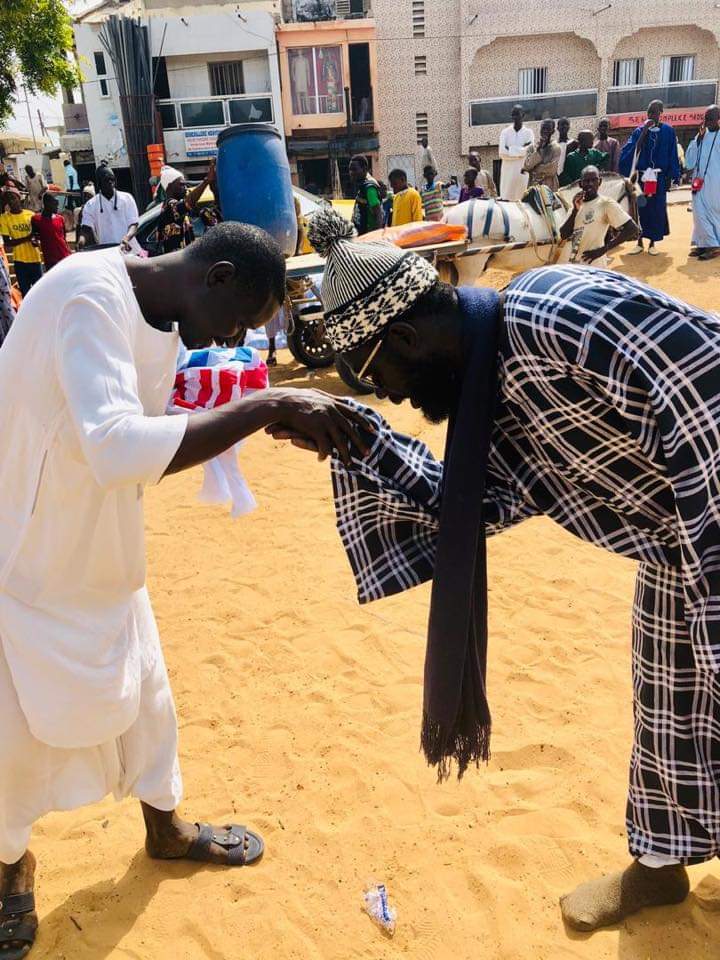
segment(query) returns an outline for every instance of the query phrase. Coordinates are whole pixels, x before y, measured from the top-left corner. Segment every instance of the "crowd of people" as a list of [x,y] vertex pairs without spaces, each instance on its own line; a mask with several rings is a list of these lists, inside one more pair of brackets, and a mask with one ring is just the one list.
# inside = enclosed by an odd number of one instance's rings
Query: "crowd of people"
[[[60,214],[57,193],[50,189],[45,177],[28,164],[23,181],[3,166],[0,173],[0,345],[14,320],[18,299],[26,296],[43,275],[72,253],[67,236],[67,219]],[[94,181],[85,181],[81,186],[77,171],[70,160],[64,160],[65,209],[71,213],[76,232],[76,249],[120,246],[124,253],[145,254],[135,240],[140,216],[134,196],[130,192],[118,190],[114,170],[106,163],[101,163],[95,173]],[[170,166],[163,166],[152,205],[162,206],[157,223],[158,253],[165,253],[182,249],[195,239],[193,220],[197,215],[206,230],[221,220],[218,202],[198,204],[207,187],[215,192],[215,164],[211,160],[205,180],[190,190],[182,172]],[[17,295],[10,284],[10,265],[6,253],[11,253],[17,288]]]
[[[636,128],[624,144],[610,134],[610,118],[600,118],[595,131],[582,129],[573,137],[568,118],[542,120],[538,138],[525,122],[525,109],[518,103],[511,111],[511,124],[502,130],[499,140],[500,182],[498,191],[492,172],[483,168],[478,151],[471,151],[461,185],[453,174],[441,182],[433,152],[425,135],[419,140],[417,162],[418,189],[409,182],[407,170],[395,169],[389,172],[390,191],[370,174],[367,159],[359,155],[350,162],[350,178],[356,190],[354,224],[360,235],[385,226],[401,226],[410,222],[442,220],[444,204],[484,198],[520,201],[532,186],[544,186],[554,191],[577,182],[581,185],[587,170],[591,181],[598,174],[623,175],[636,186],[640,230],[632,254],[658,255],[657,243],[670,233],[667,211],[667,191],[688,175],[692,178],[692,209],[695,221],[690,255],[704,261],[720,257],[720,150],[714,150],[720,117],[718,107],[709,107],[699,131],[684,153],[671,124],[662,121],[663,103],[654,99],[647,108],[647,120]],[[569,218],[574,225],[585,221],[574,206]],[[616,210],[607,222],[619,219]],[[582,188],[575,200],[588,192]]]
[[[661,119],[664,104],[655,100],[648,106],[647,119],[622,146],[610,133],[610,120],[602,117],[594,133],[585,128],[573,136],[568,118],[542,120],[537,139],[519,103],[511,111],[511,122],[499,137],[499,157],[502,162],[499,188],[477,151],[471,151],[460,183],[455,175],[441,181],[434,153],[424,135],[417,148],[418,187],[413,186],[405,169],[392,169],[389,174],[390,189],[371,175],[367,158],[362,154],[351,158],[349,173],[355,194],[353,222],[359,236],[386,226],[443,219],[445,204],[485,198],[519,201],[530,187],[542,186],[554,191],[576,182],[581,186],[568,218],[564,235],[572,225],[573,255],[587,259],[588,247],[579,237],[595,205],[610,227],[620,221],[619,212],[586,187],[605,174],[622,175],[637,184],[639,232],[632,253],[658,255],[657,245],[669,232],[666,191],[686,173],[692,178],[694,229],[690,255],[704,261],[720,257],[720,149],[715,149],[720,118],[718,107],[709,107],[699,132],[683,155],[672,126]],[[0,343],[11,323],[15,308],[6,252],[11,252],[20,296],[25,296],[42,275],[71,253],[66,236],[66,222],[44,176],[28,164],[22,182],[4,167],[0,168],[0,232],[5,247],[0,258]],[[64,160],[66,208],[74,212],[78,251],[87,247],[121,245],[125,252],[143,253],[135,240],[140,213],[132,194],[118,189],[113,168],[103,163],[97,169],[94,182],[81,183],[72,161]],[[190,189],[182,172],[168,165],[162,168],[154,203],[162,205],[157,227],[158,253],[183,249],[194,240],[194,223],[201,222],[205,230],[221,221],[215,182],[215,167],[211,161],[205,180]],[[215,195],[215,203],[198,203],[208,189]],[[584,216],[579,213],[579,203],[590,205]]]

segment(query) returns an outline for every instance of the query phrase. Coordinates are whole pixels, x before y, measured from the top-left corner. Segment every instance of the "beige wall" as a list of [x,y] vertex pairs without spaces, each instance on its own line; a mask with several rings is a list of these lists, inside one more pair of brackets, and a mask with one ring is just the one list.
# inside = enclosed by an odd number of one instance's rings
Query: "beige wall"
[[[417,154],[416,113],[427,113],[429,142],[435,156],[441,177],[457,170],[463,163],[460,157],[462,103],[459,94],[460,50],[457,33],[460,16],[460,0],[425,0],[426,16],[426,38],[412,40],[412,0],[373,0],[373,11],[378,33],[378,86],[381,105],[379,175],[386,180],[388,157],[395,155]],[[414,57],[422,54],[427,56],[428,76],[414,76]]]
[[596,89],[599,85],[601,62],[594,45],[590,41],[571,34],[560,34],[544,38],[540,44],[537,37],[501,37],[478,50],[468,72],[468,86],[473,98],[482,99],[488,97],[517,96],[519,88],[519,70],[528,67],[548,67],[548,88],[553,91]]
[[712,33],[694,26],[678,26],[670,30],[663,28],[642,28],[630,36],[624,37],[618,44],[612,54],[612,59],[644,57],[644,83],[659,83],[661,78],[661,60],[663,56],[695,54],[696,58],[695,71],[695,79],[716,79],[720,74],[718,44]]

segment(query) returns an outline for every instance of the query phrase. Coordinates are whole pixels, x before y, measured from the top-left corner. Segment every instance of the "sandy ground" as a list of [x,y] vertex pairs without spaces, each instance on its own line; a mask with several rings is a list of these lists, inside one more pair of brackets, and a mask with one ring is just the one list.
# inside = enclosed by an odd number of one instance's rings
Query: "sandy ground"
[[[37,827],[33,847],[40,860],[38,892],[42,927],[34,957],[56,960],[157,960],[290,960],[411,957],[415,960],[608,960],[703,960],[720,956],[720,872],[716,862],[691,869],[695,892],[682,907],[641,913],[622,926],[587,937],[569,934],[560,921],[557,898],[578,882],[625,864],[624,802],[631,729],[629,622],[634,564],[582,544],[545,519],[534,520],[490,542],[491,630],[489,680],[494,719],[493,758],[489,767],[439,787],[417,751],[428,588],[361,609],[355,604],[352,578],[335,531],[327,467],[264,436],[249,441],[242,459],[261,507],[251,517],[232,523],[224,509],[198,506],[199,471],[167,480],[147,494],[149,580],[177,701],[186,796],[183,808],[191,816],[252,824],[266,836],[267,854],[260,866],[232,871],[150,862],[142,852],[143,831],[137,803],[125,800],[47,817]],[[658,258],[617,256],[617,267],[708,309],[718,306],[719,265],[686,262],[691,215],[680,206],[672,209],[673,237]],[[394,940],[385,939],[361,910],[363,886],[371,877],[385,882],[400,917]],[[398,427],[442,448],[442,429],[428,427],[410,406],[386,411]],[[341,390],[335,374],[312,377],[289,361],[277,368],[276,382]]]

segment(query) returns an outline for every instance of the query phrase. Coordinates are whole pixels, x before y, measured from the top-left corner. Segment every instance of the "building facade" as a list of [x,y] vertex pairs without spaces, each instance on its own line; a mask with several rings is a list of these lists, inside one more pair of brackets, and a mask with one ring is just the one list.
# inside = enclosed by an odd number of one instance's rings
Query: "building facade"
[[278,2],[217,4],[207,3],[180,4],[167,0],[133,0],[120,6],[108,2],[80,17],[75,24],[76,47],[84,75],[83,96],[95,161],[107,160],[124,181],[129,164],[117,85],[113,76],[112,63],[100,40],[101,25],[111,13],[139,16],[148,28],[155,75],[155,89],[166,162],[179,167],[191,178],[200,175],[215,152],[216,135],[228,125],[261,121],[273,123],[283,134],[283,117],[275,31],[279,10]]
[[638,4],[632,0],[593,3],[513,0],[485,5],[476,0],[372,0],[377,34],[378,98],[382,105],[379,128],[381,176],[401,158],[413,155],[421,135],[427,135],[442,177],[463,172],[469,151],[478,149],[486,166],[498,173],[497,150],[500,131],[509,123],[512,106],[519,102],[526,108],[526,121],[537,131],[542,118],[568,116],[572,133],[595,125],[600,116],[609,116],[616,135],[622,140],[641,120],[650,99],[662,99],[683,143],[695,133],[706,106],[716,101],[720,62],[720,13],[714,0],[697,0],[685,5],[669,0]]
[[293,182],[318,194],[342,193],[347,187],[347,168],[351,154],[361,152],[368,156],[373,168],[377,167],[378,155],[377,126],[378,122],[375,24],[361,4],[355,19],[336,18],[337,8],[329,7],[327,20],[305,21],[296,18],[305,9],[310,17],[313,8],[305,8],[296,1],[294,10],[286,10],[287,21],[278,25],[277,36],[287,148]]

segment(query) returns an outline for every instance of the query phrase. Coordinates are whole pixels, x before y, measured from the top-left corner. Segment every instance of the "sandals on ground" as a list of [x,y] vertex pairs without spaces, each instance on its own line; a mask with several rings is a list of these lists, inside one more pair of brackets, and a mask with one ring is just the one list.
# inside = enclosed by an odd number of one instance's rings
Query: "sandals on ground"
[[221,828],[217,828],[205,823],[198,823],[198,835],[187,853],[185,858],[200,862],[212,862],[210,851],[211,844],[215,843],[228,851],[227,864],[233,866],[241,866],[253,863],[262,857],[264,850],[264,843],[261,837],[244,826],[228,825]]

